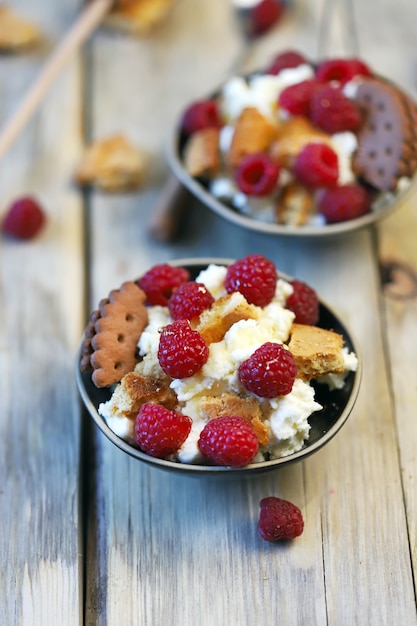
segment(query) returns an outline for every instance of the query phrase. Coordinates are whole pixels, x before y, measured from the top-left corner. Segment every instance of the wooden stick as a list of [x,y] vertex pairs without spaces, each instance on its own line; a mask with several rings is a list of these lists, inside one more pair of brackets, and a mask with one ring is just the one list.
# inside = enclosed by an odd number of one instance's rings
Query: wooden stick
[[0,161],[17,138],[39,106],[55,79],[61,72],[72,56],[99,25],[112,6],[114,0],[95,0],[89,3],[47,61],[44,67],[5,125],[0,134]]
[[165,243],[175,240],[180,233],[182,223],[185,221],[185,216],[192,198],[190,193],[172,173],[163,186],[158,203],[154,208],[151,215],[148,226],[148,234],[155,240]]

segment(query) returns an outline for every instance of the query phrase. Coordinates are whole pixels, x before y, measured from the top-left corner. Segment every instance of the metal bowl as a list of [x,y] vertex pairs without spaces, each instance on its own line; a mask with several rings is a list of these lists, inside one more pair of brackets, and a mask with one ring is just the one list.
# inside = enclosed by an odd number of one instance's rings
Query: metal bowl
[[[214,196],[203,181],[192,177],[185,168],[182,156],[185,143],[185,139],[181,131],[181,120],[178,120],[166,145],[166,156],[168,164],[171,170],[181,183],[204,205],[225,219],[241,227],[254,231],[277,236],[308,238],[324,238],[344,235],[369,226],[387,217],[401,206],[415,190],[417,173],[406,187],[394,192],[385,192],[375,193],[373,201],[373,210],[363,216],[342,222],[322,225],[308,225],[298,226],[264,222],[242,213],[231,205]],[[207,98],[215,98],[219,96],[221,87],[207,96]]]
[[[309,439],[305,442],[302,449],[288,456],[273,460],[250,464],[242,468],[234,468],[218,466],[183,464],[149,456],[117,436],[109,427],[104,419],[98,412],[99,404],[108,401],[111,396],[111,388],[96,388],[89,373],[82,373],[79,368],[80,352],[77,356],[75,371],[78,389],[85,406],[101,432],[120,450],[134,458],[157,468],[190,476],[212,475],[217,476],[249,476],[278,469],[306,458],[319,450],[331,440],[342,427],[351,413],[358,395],[361,377],[361,361],[358,348],[350,333],[329,306],[320,300],[318,326],[340,333],[343,337],[346,346],[358,356],[358,371],[349,373],[343,388],[330,391],[327,385],[314,383],[316,400],[323,406],[322,410],[314,413],[310,420],[311,427]],[[192,279],[210,263],[225,265],[232,263],[230,259],[209,258],[176,260],[173,265],[187,268],[190,272]],[[289,276],[279,271],[281,277],[290,280]]]

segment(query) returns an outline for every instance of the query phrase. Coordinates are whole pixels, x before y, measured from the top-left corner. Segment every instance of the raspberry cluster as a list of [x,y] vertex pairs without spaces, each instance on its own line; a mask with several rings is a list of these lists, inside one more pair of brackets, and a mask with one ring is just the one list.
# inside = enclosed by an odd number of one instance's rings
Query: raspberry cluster
[[[210,308],[214,302],[213,296],[203,283],[191,280],[188,272],[182,268],[165,264],[154,266],[137,281],[146,292],[149,301],[168,307],[173,322],[161,329],[157,357],[163,372],[172,379],[183,379],[197,374],[208,360],[209,349],[201,334],[191,326],[204,311]],[[223,415],[210,420],[201,433],[198,446],[207,463],[237,467],[242,467],[252,462],[259,449],[258,438],[250,422],[239,415]],[[237,374],[243,388],[260,398],[274,398],[291,393],[297,370],[294,359],[290,351],[280,343],[266,342],[253,352],[251,356],[240,364]],[[136,420],[136,443],[144,452],[164,458],[176,452],[188,436],[189,418],[158,405],[147,403],[142,408]],[[260,254],[250,254],[232,263],[227,267],[224,285],[228,293],[240,292],[248,302],[260,307],[267,306],[275,296],[278,278],[277,270],[273,262]],[[294,312],[297,323],[317,324],[320,305],[315,291],[304,282],[292,280],[292,293],[287,299],[286,307]]]

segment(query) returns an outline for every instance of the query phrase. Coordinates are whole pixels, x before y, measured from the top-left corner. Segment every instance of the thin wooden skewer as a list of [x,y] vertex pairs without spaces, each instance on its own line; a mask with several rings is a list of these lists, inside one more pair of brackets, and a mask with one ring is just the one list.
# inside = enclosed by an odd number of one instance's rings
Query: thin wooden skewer
[[35,112],[45,96],[48,90],[72,56],[99,25],[112,6],[114,0],[93,0],[83,11],[47,61],[44,67],[5,125],[0,134],[0,160],[2,159],[24,128],[27,123]]

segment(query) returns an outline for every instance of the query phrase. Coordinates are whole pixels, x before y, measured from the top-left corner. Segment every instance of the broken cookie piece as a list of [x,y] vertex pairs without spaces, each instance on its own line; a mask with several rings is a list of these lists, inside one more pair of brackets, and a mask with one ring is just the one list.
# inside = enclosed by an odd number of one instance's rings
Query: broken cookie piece
[[142,183],[145,175],[146,159],[145,154],[136,147],[121,133],[113,136],[95,141],[87,149],[75,175],[77,183],[81,185],[94,185],[108,192],[128,191],[138,188]]
[[35,24],[21,16],[13,10],[4,5],[0,7],[0,52],[15,53],[32,47],[41,42],[42,34],[39,28]]
[[124,32],[135,35],[148,35],[161,23],[165,20],[174,2],[173,0],[118,0],[104,21],[105,26]]
[[297,368],[297,377],[305,380],[309,380],[330,373],[343,373],[344,369],[344,362],[342,350],[343,346],[343,337],[336,332],[318,327],[294,323],[291,329],[291,337],[288,347],[293,355]]

